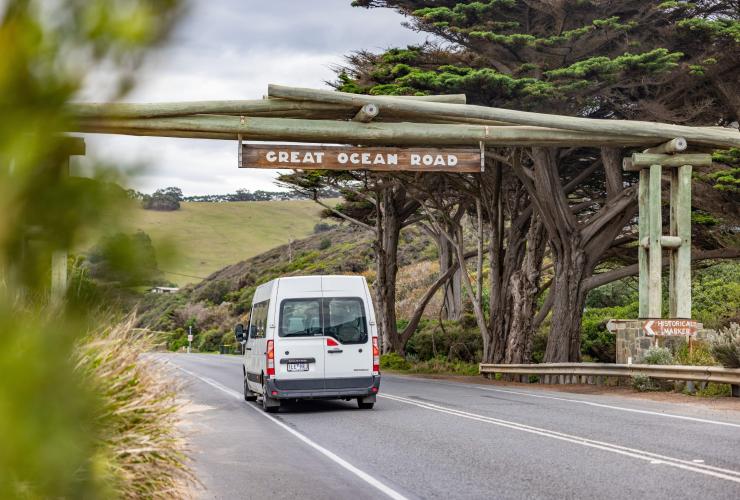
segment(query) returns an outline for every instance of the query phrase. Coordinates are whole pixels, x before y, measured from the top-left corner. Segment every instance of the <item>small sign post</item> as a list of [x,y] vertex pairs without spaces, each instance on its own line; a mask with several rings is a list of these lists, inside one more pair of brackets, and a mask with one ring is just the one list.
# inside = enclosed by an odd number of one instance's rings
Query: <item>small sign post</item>
[[189,342],[188,346],[187,353],[190,353],[191,352],[192,340],[193,342],[192,326],[189,326],[188,342]]
[[242,144],[240,152],[239,168],[346,170],[444,172],[465,172],[472,173],[481,172],[483,168],[483,156],[480,148],[368,147],[312,145],[288,145]]
[[696,335],[698,327],[698,321],[689,319],[657,319],[653,320],[648,320],[643,323],[643,328],[647,336],[683,336],[692,337]]

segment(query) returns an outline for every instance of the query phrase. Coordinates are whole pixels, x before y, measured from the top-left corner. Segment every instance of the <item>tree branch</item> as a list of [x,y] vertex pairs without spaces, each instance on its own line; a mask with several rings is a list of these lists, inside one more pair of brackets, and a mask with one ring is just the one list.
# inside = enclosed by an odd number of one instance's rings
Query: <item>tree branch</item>
[[[637,275],[639,271],[638,264],[634,264],[617,269],[594,275],[584,281],[583,285],[585,290],[588,291],[598,287],[626,277]],[[713,259],[736,259],[740,258],[740,248],[724,248],[722,249],[711,250],[692,253],[692,261],[708,260]],[[663,259],[663,267],[668,267],[669,263],[669,259]]]
[[336,215],[346,220],[367,230],[377,235],[377,232],[375,228],[369,225],[351,217],[322,202],[317,196],[314,196],[313,200],[318,204],[325,208],[329,210]]

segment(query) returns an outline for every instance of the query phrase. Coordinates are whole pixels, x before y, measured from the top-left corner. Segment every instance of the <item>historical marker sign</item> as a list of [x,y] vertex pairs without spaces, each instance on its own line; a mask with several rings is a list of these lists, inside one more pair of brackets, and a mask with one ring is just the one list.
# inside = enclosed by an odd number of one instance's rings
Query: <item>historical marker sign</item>
[[415,171],[480,172],[482,168],[482,157],[481,150],[477,148],[409,148],[387,147],[369,147],[306,145],[266,145],[242,144],[239,168],[287,169],[367,170],[382,171]]
[[696,320],[686,319],[665,319],[663,320],[648,320],[643,323],[643,328],[647,336],[694,336],[697,332],[698,324]]

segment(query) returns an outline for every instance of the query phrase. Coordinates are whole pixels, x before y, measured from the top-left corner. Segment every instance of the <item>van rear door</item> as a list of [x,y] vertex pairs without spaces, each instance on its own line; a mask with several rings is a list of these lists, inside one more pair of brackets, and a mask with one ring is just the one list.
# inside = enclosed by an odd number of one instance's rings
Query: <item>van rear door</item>
[[[331,384],[330,379],[347,379],[372,377],[372,350],[371,341],[368,331],[368,321],[365,300],[359,296],[329,296],[325,293],[323,302],[324,332],[326,337],[325,356],[325,375],[327,379],[327,389]],[[350,385],[337,381],[342,387],[331,387],[338,388],[360,386],[365,385],[367,381],[346,382]]]
[[[279,386],[285,389],[323,389],[324,365],[325,360],[323,330],[321,315],[321,291],[295,289],[291,286],[290,294],[294,297],[280,299],[276,305],[275,352],[275,361],[276,377]],[[281,282],[279,289],[285,285]],[[307,382],[313,378],[315,382]],[[279,383],[286,380],[287,384]]]

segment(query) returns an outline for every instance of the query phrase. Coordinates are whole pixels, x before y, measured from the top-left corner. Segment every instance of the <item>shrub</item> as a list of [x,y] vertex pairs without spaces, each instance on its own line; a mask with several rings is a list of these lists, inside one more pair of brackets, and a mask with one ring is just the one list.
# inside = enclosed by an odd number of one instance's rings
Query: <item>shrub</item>
[[79,370],[89,379],[96,390],[101,407],[98,418],[101,428],[101,453],[99,466],[104,467],[112,480],[110,485],[120,498],[158,498],[187,497],[189,485],[193,480],[184,451],[184,443],[178,426],[179,420],[177,393],[178,387],[164,365],[142,357],[157,341],[150,333],[134,328],[135,320],[133,315],[121,323],[95,334],[80,346],[77,353]]
[[677,346],[675,353],[675,362],[680,365],[701,366],[709,366],[716,365],[717,361],[713,357],[707,344],[699,341],[694,341],[690,350],[688,342],[683,342]]
[[444,321],[441,327],[438,321],[428,320],[423,320],[407,344],[407,352],[415,356],[421,361],[427,361],[444,355],[451,361],[457,360],[472,363],[478,363],[482,356],[482,338],[476,327],[466,328],[461,322],[449,321]]
[[623,306],[592,308],[587,308],[582,316],[581,351],[584,356],[598,362],[613,363],[616,359],[616,337],[607,330],[606,325],[610,319],[636,317],[638,312],[638,303],[635,301]]
[[411,364],[403,357],[396,353],[388,353],[380,357],[380,369],[397,370],[407,370],[411,368]]
[[333,226],[327,223],[323,222],[320,222],[314,225],[313,232],[316,234],[323,232],[330,231],[333,227]]
[[479,367],[477,363],[470,363],[462,361],[451,361],[443,356],[440,356],[433,359],[416,363],[411,366],[409,370],[412,373],[431,373],[465,375],[479,375]]
[[220,346],[224,343],[224,338],[226,334],[222,331],[218,329],[211,329],[199,335],[197,345],[198,350],[204,352],[212,352],[219,351]]
[[205,301],[215,305],[221,304],[225,300],[227,295],[231,292],[231,285],[229,281],[225,280],[213,280],[209,281],[206,281],[204,285],[196,289],[193,294],[193,300],[197,302]]
[[732,323],[729,327],[720,330],[710,341],[710,350],[715,359],[722,365],[727,368],[740,368],[740,324],[736,323]]
[[331,247],[332,243],[331,239],[327,237],[328,238],[322,238],[319,244],[319,250],[323,250],[327,249]]
[[642,362],[651,365],[670,365],[674,364],[674,358],[669,348],[661,347],[652,347],[647,350],[643,356]]
[[656,391],[660,389],[649,376],[645,375],[638,374],[631,377],[631,383],[633,388],[639,392]]
[[722,384],[710,382],[704,389],[697,389],[696,395],[700,397],[729,397],[731,394],[731,386],[728,384]]

